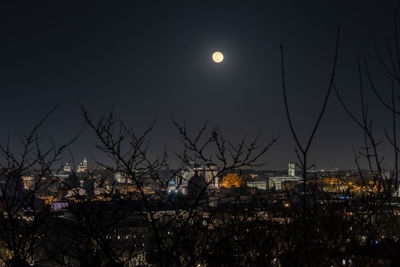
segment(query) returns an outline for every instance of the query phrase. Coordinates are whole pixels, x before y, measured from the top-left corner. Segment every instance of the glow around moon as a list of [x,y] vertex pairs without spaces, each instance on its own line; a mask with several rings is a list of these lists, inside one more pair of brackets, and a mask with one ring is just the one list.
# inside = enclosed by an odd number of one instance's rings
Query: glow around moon
[[224,56],[221,52],[217,51],[215,52],[214,52],[212,56],[212,60],[216,63],[220,63],[224,60]]

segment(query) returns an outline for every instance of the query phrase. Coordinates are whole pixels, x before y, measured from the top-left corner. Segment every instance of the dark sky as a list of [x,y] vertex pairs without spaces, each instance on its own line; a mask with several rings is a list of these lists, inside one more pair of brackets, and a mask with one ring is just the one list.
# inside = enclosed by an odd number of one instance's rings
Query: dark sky
[[[45,128],[58,141],[65,140],[83,125],[78,103],[83,102],[94,115],[113,105],[117,116],[141,131],[157,116],[158,120],[153,136],[154,151],[166,145],[168,149],[178,150],[179,140],[167,113],[172,112],[178,120],[186,120],[193,131],[207,119],[211,125],[219,124],[227,135],[234,140],[246,133],[250,135],[262,130],[262,142],[281,132],[280,140],[264,159],[268,168],[284,168],[288,161],[294,160],[294,148],[284,111],[281,89],[279,47],[282,43],[286,49],[288,96],[300,135],[307,135],[319,109],[327,86],[331,67],[337,26],[342,25],[341,45],[337,73],[337,84],[350,108],[359,111],[356,63],[355,56],[369,56],[377,83],[385,96],[388,91],[388,80],[378,65],[371,40],[372,35],[382,44],[384,37],[392,37],[392,15],[395,1],[368,0],[306,1],[283,1],[276,1],[120,1],[1,1],[0,6],[1,37],[0,42],[0,84],[1,96],[0,115],[1,127],[0,140],[4,143],[8,135],[13,139],[17,131],[28,129],[56,103],[62,103]],[[322,168],[333,167],[354,168],[352,150],[361,144],[361,133],[346,115],[336,99],[332,97],[312,150],[317,166]],[[86,130],[72,149],[76,158],[96,156],[91,134]],[[373,119],[378,123],[377,134],[383,138],[383,127],[390,127],[388,114],[368,92]],[[209,57],[215,49],[224,52],[225,62],[215,65]]]

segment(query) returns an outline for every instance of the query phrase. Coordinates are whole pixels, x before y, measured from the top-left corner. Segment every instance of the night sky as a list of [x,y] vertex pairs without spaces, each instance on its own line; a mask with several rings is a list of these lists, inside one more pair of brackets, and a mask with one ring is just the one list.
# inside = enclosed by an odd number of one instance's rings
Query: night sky
[[[157,117],[157,125],[152,135],[154,153],[163,148],[180,150],[178,135],[169,118],[169,111],[180,121],[185,120],[194,132],[207,119],[211,125],[220,125],[227,137],[236,140],[244,134],[253,135],[261,130],[264,143],[281,132],[280,140],[262,161],[268,164],[266,168],[285,168],[288,161],[295,160],[294,146],[285,116],[281,88],[280,61],[280,43],[285,47],[288,92],[296,126],[302,137],[309,134],[327,87],[333,58],[337,25],[342,25],[342,31],[336,84],[352,110],[359,111],[356,56],[367,56],[372,67],[374,77],[384,97],[389,95],[388,78],[379,66],[371,39],[374,36],[382,48],[384,37],[392,39],[392,15],[396,2],[380,0],[294,1],[93,1],[0,1],[1,40],[0,45],[0,87],[1,93],[0,118],[1,124],[0,141],[4,143],[8,136],[14,141],[17,131],[30,129],[55,103],[62,103],[44,129],[59,143],[74,134],[83,124],[78,102],[84,103],[95,116],[113,105],[117,116],[141,131]],[[346,115],[333,94],[312,148],[312,156],[318,167],[354,168],[352,149],[361,146],[361,132]],[[375,99],[367,86],[367,95],[378,136],[383,139],[383,127],[390,129],[390,115]],[[77,159],[96,156],[93,136],[86,130],[71,149]],[[226,59],[220,64],[212,63],[211,54],[217,50],[223,52]]]

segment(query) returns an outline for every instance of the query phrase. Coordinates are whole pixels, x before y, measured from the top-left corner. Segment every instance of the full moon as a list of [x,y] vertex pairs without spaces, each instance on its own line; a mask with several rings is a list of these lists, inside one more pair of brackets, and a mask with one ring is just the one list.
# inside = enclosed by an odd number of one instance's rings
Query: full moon
[[221,52],[217,51],[213,53],[212,58],[215,63],[221,63],[223,61],[224,57],[224,56]]

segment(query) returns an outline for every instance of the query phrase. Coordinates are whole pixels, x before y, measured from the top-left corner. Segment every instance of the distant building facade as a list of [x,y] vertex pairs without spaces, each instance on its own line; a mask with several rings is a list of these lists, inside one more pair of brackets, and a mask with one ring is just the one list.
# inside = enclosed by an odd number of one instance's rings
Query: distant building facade
[[87,172],[88,168],[88,164],[86,158],[84,158],[83,162],[79,163],[77,170],[78,173],[83,172]]
[[219,170],[217,166],[212,164],[203,165],[199,165],[193,162],[188,166],[187,166],[181,171],[177,174],[174,180],[170,182],[168,191],[173,192],[180,193],[185,195],[189,194],[188,193],[189,180],[196,175],[200,176],[204,178],[207,189],[217,189],[220,187],[220,183],[218,175]]
[[252,179],[248,179],[246,183],[247,187],[252,188],[256,188],[262,190],[267,190],[268,188],[268,181],[265,179],[259,179],[256,178]]
[[71,167],[68,162],[67,162],[64,167],[63,170],[65,172],[70,173],[72,171]]
[[293,163],[289,163],[288,166],[288,175],[286,176],[284,176],[270,177],[269,182],[269,188],[271,189],[280,190],[284,189],[282,185],[286,182],[296,183],[300,183],[302,180],[302,178],[298,176],[296,176],[295,169],[295,164]]

